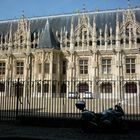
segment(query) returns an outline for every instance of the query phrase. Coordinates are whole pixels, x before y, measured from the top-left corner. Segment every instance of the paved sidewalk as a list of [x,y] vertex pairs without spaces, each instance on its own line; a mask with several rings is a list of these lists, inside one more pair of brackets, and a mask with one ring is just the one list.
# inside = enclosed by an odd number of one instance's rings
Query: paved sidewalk
[[62,128],[57,127],[53,127],[37,126],[25,126],[10,124],[0,124],[0,139],[5,139],[9,140],[14,139],[26,139],[47,140],[113,140],[140,140],[140,129],[130,130],[127,132],[123,134],[119,133],[83,133],[80,128],[66,128],[60,127]]

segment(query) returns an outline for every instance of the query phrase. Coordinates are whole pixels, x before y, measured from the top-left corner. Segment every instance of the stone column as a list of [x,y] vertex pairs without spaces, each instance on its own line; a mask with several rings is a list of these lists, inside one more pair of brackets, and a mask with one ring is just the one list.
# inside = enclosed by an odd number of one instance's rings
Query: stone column
[[93,93],[97,93],[96,89],[97,91],[96,86],[96,80],[97,74],[96,76],[97,63],[97,52],[94,51],[92,57],[92,64],[93,62],[92,66],[93,74],[92,75],[93,79],[92,84],[92,91]]
[[11,82],[12,78],[10,74],[11,70],[11,66],[10,59],[11,59],[9,55],[8,55],[6,63],[6,71],[5,76],[6,74],[5,79],[6,80],[8,80],[9,84],[10,85],[8,85],[7,81],[5,86],[6,88],[6,94],[4,95],[10,95],[10,91],[9,93],[11,84],[10,80]]
[[44,69],[45,61],[44,60],[45,54],[44,50],[42,53],[42,62],[41,71],[42,69],[41,74],[42,72],[41,79],[43,82],[44,78]]
[[52,86],[53,82],[52,84],[53,80],[53,49],[50,54],[50,74],[49,81],[50,79],[49,88],[50,86],[49,93],[51,94],[50,97],[52,97]]

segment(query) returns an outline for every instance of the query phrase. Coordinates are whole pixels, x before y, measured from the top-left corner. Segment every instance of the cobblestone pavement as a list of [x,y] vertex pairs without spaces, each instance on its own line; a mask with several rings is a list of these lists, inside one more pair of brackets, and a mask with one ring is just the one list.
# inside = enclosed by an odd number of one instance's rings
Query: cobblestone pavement
[[55,140],[113,140],[140,140],[140,131],[139,129],[133,130],[129,130],[129,132],[123,133],[102,133],[83,133],[80,129],[80,128],[57,128],[52,127],[26,126],[22,126],[7,124],[0,124],[0,139],[8,139],[6,140],[13,139],[34,139],[39,140],[37,139]]

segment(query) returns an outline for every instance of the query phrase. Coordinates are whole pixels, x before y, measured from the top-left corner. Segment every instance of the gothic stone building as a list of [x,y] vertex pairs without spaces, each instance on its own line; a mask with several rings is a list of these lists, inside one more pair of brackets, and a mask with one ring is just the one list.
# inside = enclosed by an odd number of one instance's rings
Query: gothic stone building
[[9,88],[10,82],[18,79],[23,80],[22,86],[23,90],[23,97],[26,93],[29,84],[31,89],[31,94],[35,92],[40,94],[42,93],[46,93],[46,95],[52,97],[54,93],[59,97],[64,92],[66,96],[69,91],[78,91],[80,94],[86,91],[94,93],[99,92],[108,94],[117,93],[118,98],[121,91],[124,93],[132,93],[139,94],[140,82],[140,15],[140,8],[129,8],[127,9],[123,9],[106,11],[90,12],[86,12],[53,16],[27,18],[23,15],[20,19],[1,21],[0,22],[0,90],[5,92],[5,95],[9,95]]

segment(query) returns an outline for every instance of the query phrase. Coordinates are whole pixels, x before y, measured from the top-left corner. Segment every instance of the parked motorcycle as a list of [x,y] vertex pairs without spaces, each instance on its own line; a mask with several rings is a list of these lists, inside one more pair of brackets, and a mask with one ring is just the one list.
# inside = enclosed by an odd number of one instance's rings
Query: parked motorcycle
[[123,118],[125,114],[121,106],[121,104],[117,104],[113,107],[115,108],[109,108],[106,110],[100,113],[95,113],[94,111],[90,111],[86,109],[86,106],[85,101],[77,101],[76,103],[76,107],[80,110],[82,111],[81,122],[82,120],[82,126],[81,126],[83,131],[85,132],[89,132],[99,130],[110,130],[114,129],[114,130],[118,129],[121,130],[125,128],[126,128],[126,124],[124,122]]

